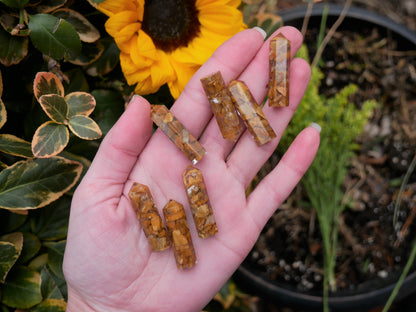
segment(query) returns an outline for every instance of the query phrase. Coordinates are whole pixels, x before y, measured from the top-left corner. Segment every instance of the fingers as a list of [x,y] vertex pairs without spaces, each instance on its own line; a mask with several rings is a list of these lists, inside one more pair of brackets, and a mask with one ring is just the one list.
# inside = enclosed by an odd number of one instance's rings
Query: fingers
[[262,33],[255,29],[247,29],[233,36],[217,49],[207,62],[198,70],[188,83],[184,90],[172,108],[172,111],[175,115],[186,127],[194,136],[198,137],[205,127],[212,116],[211,109],[201,84],[200,79],[217,71],[220,70],[225,80],[227,81],[238,76],[245,67],[249,64],[263,44],[264,38]]
[[290,78],[291,76],[289,106],[281,108],[270,107],[266,104],[262,109],[267,117],[269,122],[277,135],[275,139],[260,147],[256,144],[250,134],[246,131],[240,139],[229,157],[227,162],[228,168],[245,189],[257,172],[275,149],[283,133],[292,117],[302,98],[310,79],[310,68],[306,61],[299,59],[295,59],[291,62],[290,69]]
[[[291,41],[291,55],[292,59],[301,45],[303,39],[301,33],[296,29],[292,27],[282,27],[273,34],[261,47],[254,58],[241,74],[237,77],[233,77],[233,79],[238,78],[246,83],[258,104],[261,104],[268,91],[269,69],[269,42],[272,37],[279,33],[283,34]],[[209,152],[212,151],[220,155],[223,160],[231,150],[234,144],[222,139],[216,120],[212,120],[207,127],[201,139],[201,143],[206,147]],[[293,60],[290,65],[291,72],[299,72],[306,71],[305,75],[301,75],[298,79],[294,73],[291,77],[290,92],[291,96],[292,110],[296,109],[294,103],[298,103],[299,94],[303,95],[304,87],[299,87],[299,83],[302,86],[309,81],[309,69],[304,68],[304,64],[298,64],[299,60]],[[274,109],[274,111],[280,111],[281,109]],[[286,123],[279,123],[279,125],[285,125]],[[224,78],[226,83],[230,81]],[[268,113],[265,114],[269,119]],[[247,133],[245,136],[250,137]]]
[[112,184],[117,183],[124,183],[136,162],[138,156],[141,152],[152,134],[152,122],[150,118],[150,107],[148,102],[143,98],[135,95],[123,114],[103,140],[90,169],[87,174],[88,179],[92,179],[100,181],[105,181]]
[[251,216],[258,229],[261,230],[274,212],[290,194],[295,186],[296,186],[312,162],[318,149],[320,140],[318,127],[312,125],[301,132],[296,138],[276,167],[264,178],[250,195],[247,200],[248,206],[248,212]]

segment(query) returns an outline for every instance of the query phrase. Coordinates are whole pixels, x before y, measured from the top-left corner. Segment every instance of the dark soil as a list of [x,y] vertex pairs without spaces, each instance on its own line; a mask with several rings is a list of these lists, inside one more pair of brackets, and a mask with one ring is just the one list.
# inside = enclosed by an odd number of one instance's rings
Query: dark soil
[[[416,171],[412,174],[404,191],[401,195],[401,205],[394,225],[394,207],[399,193],[400,185],[416,153],[416,51],[402,52],[397,50],[395,42],[372,28],[368,33],[337,32],[324,52],[322,68],[326,77],[321,88],[322,93],[329,97],[351,82],[358,84],[361,88],[353,100],[358,105],[368,99],[376,99],[380,103],[361,137],[356,141],[361,145],[352,162],[344,184],[346,208],[342,214],[339,225],[339,236],[336,279],[338,288],[341,292],[355,291],[370,281],[376,280],[379,287],[397,278],[407,260],[412,243],[416,233]],[[288,284],[303,292],[322,292],[322,245],[319,228],[314,209],[308,202],[301,184],[269,221],[254,248],[246,260],[268,279]],[[278,161],[279,156],[274,154],[259,174],[264,176]],[[313,55],[316,31],[308,31],[305,39]],[[405,1],[393,2],[404,10],[411,5]],[[414,18],[409,14],[409,24],[414,27]],[[387,0],[382,7],[390,7]],[[373,2],[368,0],[367,5],[371,6]]]

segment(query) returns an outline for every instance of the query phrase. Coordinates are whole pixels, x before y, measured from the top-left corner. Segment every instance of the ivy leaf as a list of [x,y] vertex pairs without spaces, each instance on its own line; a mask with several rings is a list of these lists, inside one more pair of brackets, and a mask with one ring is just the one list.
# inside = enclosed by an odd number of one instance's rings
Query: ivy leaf
[[103,43],[104,51],[98,60],[93,63],[87,67],[87,73],[92,76],[104,75],[112,71],[116,66],[119,62],[119,58],[120,52],[116,44],[112,38],[104,38],[98,42]]
[[52,73],[48,72],[38,72],[35,77],[34,82],[34,94],[38,102],[42,95],[53,94],[64,96],[64,88],[62,83],[56,75]]
[[78,162],[70,161],[60,157],[53,157],[46,159],[42,158],[20,161],[0,172],[0,208],[20,210],[23,209],[36,209],[47,205],[56,200],[60,197],[76,183],[80,176],[82,167]]
[[40,126],[36,131],[33,137],[32,142],[32,152],[35,157],[49,157],[54,156],[61,152],[65,147],[69,140],[69,133],[67,128],[65,125],[56,123],[53,121],[47,121]]
[[40,286],[41,281],[40,274],[36,271],[30,268],[22,266],[19,266],[10,271],[9,275],[2,288],[2,303],[13,308],[26,309],[30,308],[42,301]]
[[26,56],[28,52],[28,45],[29,41],[27,37],[12,36],[0,26],[0,63],[6,66],[14,65],[20,63]]
[[51,119],[57,123],[62,124],[67,120],[69,110],[68,105],[63,96],[55,94],[46,94],[48,95],[43,95],[39,98],[39,102],[42,108],[45,112]]
[[30,1],[28,0],[1,0],[5,5],[12,8],[23,9],[25,5]]
[[68,104],[69,110],[68,118],[72,118],[76,115],[80,115],[89,116],[95,108],[96,104],[95,98],[91,94],[84,92],[73,92],[65,96],[65,99]]
[[0,134],[0,151],[11,155],[28,158],[34,157],[31,148],[31,143],[15,136],[10,134]]
[[63,58],[68,59],[75,58],[77,54],[81,51],[81,42],[78,34],[71,24],[64,20],[48,14],[38,14],[31,17],[29,23],[29,29],[31,30],[30,37],[35,47],[44,54],[58,60]]
[[86,116],[82,115],[77,115],[69,119],[69,121],[68,125],[71,131],[77,136],[83,139],[92,140],[100,138],[102,135],[102,133],[98,125],[90,118]]
[[7,113],[6,108],[2,100],[0,98],[0,128],[6,123],[7,119]]
[[57,17],[65,20],[73,26],[78,33],[81,41],[91,43],[96,41],[100,38],[100,34],[97,28],[92,24],[82,15],[74,10],[64,8],[57,10],[52,14]]
[[35,306],[35,307],[31,309],[31,312],[64,312],[66,311],[66,307],[67,305],[64,299],[46,299],[39,304]]
[[65,248],[66,244],[66,240],[62,240],[64,241],[54,242],[47,242],[43,244],[48,248],[48,263],[49,267],[53,273],[54,274],[60,279],[64,279],[64,277],[62,267],[64,255]]
[[7,275],[10,270],[20,255],[22,250],[23,242],[23,234],[19,232],[14,233],[3,236],[0,240],[0,283],[4,283]]

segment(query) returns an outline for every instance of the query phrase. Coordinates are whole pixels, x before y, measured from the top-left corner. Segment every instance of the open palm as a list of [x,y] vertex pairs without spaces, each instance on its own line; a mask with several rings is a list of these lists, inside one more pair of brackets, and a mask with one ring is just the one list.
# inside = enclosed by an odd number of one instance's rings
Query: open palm
[[[319,132],[311,126],[300,133],[278,165],[256,188],[246,199],[245,191],[249,183],[274,150],[302,97],[309,80],[310,70],[306,62],[299,59],[292,59],[290,70],[290,106],[283,108],[264,107],[265,114],[277,134],[277,138],[259,148],[248,132],[244,132],[236,144],[222,138],[199,79],[220,70],[226,82],[236,78],[245,81],[257,101],[261,103],[267,92],[268,72],[268,46],[260,32],[254,29],[248,29],[236,35],[222,45],[191,79],[180,97],[171,109],[174,114],[201,143],[207,151],[205,157],[196,165],[203,173],[219,231],[216,236],[203,240],[198,237],[193,223],[182,180],[182,172],[191,163],[159,129],[153,135],[149,103],[141,97],[134,97],[123,115],[103,141],[91,167],[73,197],[64,266],[69,292],[68,311],[198,311],[203,308],[232,274],[250,251],[264,225],[275,210],[287,197],[311,163],[319,144]],[[193,268],[186,270],[178,269],[171,249],[156,253],[151,250],[130,203],[128,192],[133,182],[138,182],[149,186],[157,206],[161,210],[170,198],[184,204],[198,261]],[[301,34],[293,28],[284,27],[279,29],[291,42],[293,55],[300,46],[302,39]]]

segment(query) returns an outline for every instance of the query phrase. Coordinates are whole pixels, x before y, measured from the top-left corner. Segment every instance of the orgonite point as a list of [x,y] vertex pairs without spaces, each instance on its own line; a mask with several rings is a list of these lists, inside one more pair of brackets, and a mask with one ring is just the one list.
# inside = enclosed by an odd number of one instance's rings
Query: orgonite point
[[206,187],[202,173],[198,168],[189,165],[183,173],[183,181],[188,198],[195,225],[197,229],[198,235],[201,238],[207,238],[216,234],[218,231],[212,208],[210,204]]
[[231,96],[220,72],[219,71],[211,75],[203,78],[202,77],[201,82],[211,107],[213,113],[217,121],[219,128],[224,139],[236,142],[238,139],[242,131],[242,126],[238,115],[231,99]]
[[171,241],[160,216],[158,210],[155,205],[151,194],[149,188],[145,185],[134,182],[129,192],[129,197],[138,219],[153,252],[154,251],[161,251],[171,247]]
[[260,146],[268,142],[277,136],[276,135],[265,116],[260,106],[256,102],[247,86],[241,81],[235,80],[229,83],[229,89],[231,93],[233,101],[242,118],[246,125],[248,130],[253,137],[256,143]]
[[165,105],[151,105],[151,118],[153,121],[169,138],[185,155],[193,164],[195,164],[202,159],[206,152],[204,148],[197,140],[179,121],[168,109]]
[[188,224],[183,206],[179,203],[173,200],[169,200],[163,209],[164,216],[168,231],[172,240],[173,244],[173,249],[176,262],[178,269],[184,269],[193,267],[196,263],[196,257]]
[[269,65],[270,74],[269,75],[269,85],[268,98],[269,106],[274,107],[284,107],[289,105],[289,73],[290,51],[290,42],[283,34],[279,34],[270,40]]

